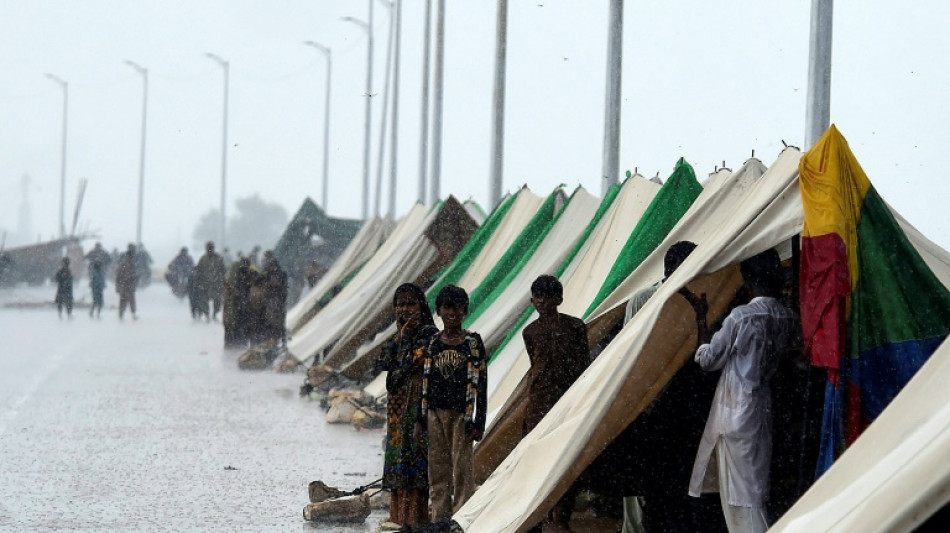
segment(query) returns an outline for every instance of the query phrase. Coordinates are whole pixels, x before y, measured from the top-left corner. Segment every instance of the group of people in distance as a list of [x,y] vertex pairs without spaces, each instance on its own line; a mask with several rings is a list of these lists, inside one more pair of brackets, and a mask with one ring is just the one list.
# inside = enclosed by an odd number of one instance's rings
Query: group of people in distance
[[209,241],[205,247],[205,252],[195,265],[185,247],[169,264],[166,277],[174,293],[182,297],[187,294],[190,302],[191,315],[195,320],[216,321],[221,311],[224,328],[225,347],[242,347],[268,340],[281,342],[285,340],[285,323],[288,287],[287,275],[271,251],[265,251],[260,268],[251,258],[240,253],[238,260],[227,266],[224,258],[216,252],[214,243]]
[[[473,446],[485,433],[489,355],[479,335],[461,327],[469,306],[468,294],[453,284],[439,290],[434,309],[443,322],[443,330],[437,329],[423,289],[407,282],[396,289],[393,302],[397,331],[380,353],[376,369],[387,372],[386,385],[388,397],[387,428],[382,485],[391,495],[389,523],[400,531],[448,530],[452,517],[474,492]],[[706,492],[719,492],[725,524],[730,532],[762,532],[768,528],[765,504],[768,497],[771,453],[771,400],[769,382],[783,353],[798,344],[801,333],[797,315],[783,304],[780,298],[784,280],[778,254],[771,249],[743,262],[740,269],[751,301],[733,308],[714,335],[707,323],[708,306],[705,294],[696,295],[683,288],[680,293],[694,309],[699,343],[694,358],[701,372],[721,372],[701,438],[688,445],[693,460],[691,472],[688,464],[677,466],[676,485],[648,485],[650,490],[672,492],[672,497],[649,493],[625,499],[623,532],[688,530],[693,527],[681,514],[679,523],[663,521],[676,515],[676,510],[663,508],[684,505],[682,501]],[[563,300],[563,287],[557,278],[543,274],[531,284],[531,302],[539,315],[522,333],[531,366],[526,377],[528,389],[523,436],[533,430],[591,363],[585,322],[557,311]],[[554,532],[571,531],[569,523],[580,484],[576,482],[531,531]],[[666,253],[664,282],[697,246],[683,241],[672,246]],[[635,294],[628,304],[626,321],[630,320],[658,289],[662,281]],[[641,436],[638,446],[651,446],[650,438]]]
[[[141,253],[135,244],[129,244],[126,252],[118,256],[116,261],[115,278],[116,289],[119,296],[119,318],[123,320],[126,309],[130,310],[133,319],[137,319],[135,293],[140,281],[140,261]],[[112,260],[111,256],[97,243],[92,251],[86,255],[92,300],[89,313],[90,317],[100,317],[104,302],[104,291],[106,284],[106,273]],[[64,257],[60,267],[53,276],[56,287],[55,301],[60,318],[65,310],[67,317],[71,318],[74,304],[73,286],[74,280],[68,257]]]

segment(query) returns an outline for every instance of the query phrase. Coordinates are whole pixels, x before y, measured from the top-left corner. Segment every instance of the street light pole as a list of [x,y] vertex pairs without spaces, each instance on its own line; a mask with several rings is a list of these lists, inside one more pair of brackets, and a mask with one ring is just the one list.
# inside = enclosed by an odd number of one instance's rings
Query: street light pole
[[322,195],[322,209],[326,215],[328,206],[328,171],[330,108],[331,82],[332,68],[332,52],[329,47],[313,41],[305,41],[304,44],[315,48],[325,55],[327,64],[324,115],[323,148],[323,172]]
[[136,244],[141,246],[142,242],[143,203],[144,189],[146,138],[147,109],[148,93],[148,70],[132,61],[126,59],[125,63],[137,71],[143,78],[143,99],[142,114],[141,133],[139,187],[138,192],[138,207],[136,233]]
[[621,111],[621,97],[623,34],[623,0],[610,0],[609,6],[606,97],[605,102],[605,123],[603,152],[602,183],[602,194],[606,194],[609,187],[619,181],[619,154]]
[[809,149],[821,136],[830,124],[831,59],[832,55],[833,19],[833,0],[812,0],[811,15],[807,97],[806,106],[806,127],[804,148]]
[[385,141],[388,117],[389,97],[389,88],[391,76],[392,64],[393,40],[393,5],[387,0],[380,0],[389,10],[389,19],[390,23],[387,40],[387,54],[385,70],[385,75],[383,87],[383,107],[382,105],[380,136],[378,149],[376,182],[373,213],[377,217],[381,216],[382,181],[384,164],[383,163],[385,148]]
[[61,157],[60,211],[59,223],[60,227],[60,238],[65,237],[64,207],[66,170],[67,138],[68,97],[68,82],[52,74],[47,73],[46,77],[60,85],[63,90],[62,138]]
[[395,7],[394,31],[393,72],[392,88],[393,92],[393,98],[390,151],[390,175],[388,215],[396,217],[396,199],[397,189],[396,185],[397,173],[398,110],[399,104],[400,64],[402,0],[393,0]]
[[221,212],[220,227],[219,231],[220,235],[220,249],[223,250],[226,246],[226,189],[227,167],[228,126],[229,81],[229,62],[212,53],[207,53],[206,56],[216,62],[223,68],[224,78],[222,145],[221,184],[220,210]]
[[442,126],[443,92],[444,64],[445,5],[445,0],[438,0],[437,6],[436,41],[434,76],[433,138],[431,188],[430,193],[430,200],[433,205],[440,199],[441,162]]
[[343,20],[356,24],[365,30],[368,36],[367,57],[367,68],[365,92],[364,133],[363,176],[362,217],[365,221],[369,214],[370,165],[371,107],[373,71],[373,54],[374,44],[372,24],[373,24],[374,0],[368,0],[369,6],[369,23],[352,17],[343,17]]
[[421,107],[419,172],[418,181],[418,202],[424,205],[426,200],[427,173],[428,167],[429,117],[429,101],[431,30],[431,6],[432,0],[426,0],[425,9],[425,20],[423,54],[422,106]]
[[507,30],[508,0],[498,0],[497,15],[495,67],[494,78],[493,116],[492,133],[490,192],[488,210],[493,209],[500,202],[503,179],[504,136],[506,72]]

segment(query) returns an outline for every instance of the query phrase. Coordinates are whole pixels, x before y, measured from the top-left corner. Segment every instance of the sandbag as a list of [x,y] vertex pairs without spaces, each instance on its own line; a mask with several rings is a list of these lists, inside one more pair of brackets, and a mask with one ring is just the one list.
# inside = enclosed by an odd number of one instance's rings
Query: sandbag
[[355,405],[345,399],[343,401],[332,404],[326,414],[326,421],[329,423],[352,423],[353,415],[357,409]]
[[370,499],[369,495],[365,493],[355,496],[348,496],[310,503],[303,508],[303,515],[304,519],[311,522],[336,522],[359,523],[364,522],[371,512]]
[[382,414],[363,407],[358,407],[352,416],[352,425],[359,429],[374,429],[382,427],[386,422],[386,416]]

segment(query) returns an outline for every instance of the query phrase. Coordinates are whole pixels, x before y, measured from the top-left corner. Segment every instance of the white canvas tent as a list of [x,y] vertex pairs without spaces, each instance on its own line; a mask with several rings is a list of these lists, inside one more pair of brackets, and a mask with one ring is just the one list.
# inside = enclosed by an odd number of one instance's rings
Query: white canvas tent
[[[803,214],[797,179],[800,151],[789,147],[759,180],[747,189],[731,216],[712,230],[689,257],[610,344],[534,430],[527,435],[453,518],[466,531],[520,532],[539,520],[577,477],[622,430],[653,400],[664,383],[690,358],[696,344],[693,311],[677,291],[688,283],[694,294],[705,293],[710,297],[710,317],[721,316],[741,282],[735,266],[743,259],[784,242],[801,231]],[[944,255],[937,247],[914,232],[906,234],[914,247],[938,258]],[[950,268],[950,262],[937,264],[938,278],[944,280]],[[944,424],[943,439],[949,434]]]
[[[636,174],[625,181],[609,209],[603,216],[582,247],[560,277],[564,290],[564,296],[560,311],[575,316],[582,314],[599,289],[630,234],[660,189],[659,185]],[[519,330],[494,358],[490,366],[490,378],[488,382],[489,398],[489,414],[501,407],[527,370],[527,355],[520,332],[523,326]]]
[[[513,200],[512,204],[488,240],[455,284],[470,292],[475,289],[509,249],[546,200],[536,195],[525,186],[520,189]],[[395,324],[393,322],[367,342],[358,348],[353,362],[342,369],[342,373],[348,377],[355,378],[362,375],[368,367],[367,361],[374,360],[384,343],[396,333]],[[372,381],[363,391],[373,397],[381,397],[385,392],[385,372]],[[439,286],[444,279],[438,279],[434,285]]]
[[384,218],[376,217],[365,222],[357,234],[338,258],[315,286],[306,293],[287,313],[286,326],[288,331],[294,332],[319,310],[318,302],[351,273],[370,258],[376,251],[387,237],[394,224],[388,216]]
[[497,287],[490,297],[493,301],[467,329],[480,333],[487,348],[491,350],[498,345],[530,303],[530,285],[540,274],[551,274],[564,260],[580,238],[597,209],[600,203],[599,199],[591,195],[584,188],[579,187],[542,241],[518,272],[504,287]]
[[[451,197],[440,206],[429,210],[417,204],[396,228],[393,233],[346,287],[297,332],[288,344],[288,351],[299,361],[306,362],[332,348],[339,358],[347,356],[346,348],[362,342],[362,337],[379,327],[380,316],[388,312],[392,293],[398,285],[407,281],[417,282],[431,275],[453,257],[460,245],[464,243],[475,229],[475,224],[461,205]],[[327,359],[326,364],[340,364]]]
[[811,533],[831,531],[911,532],[939,508],[950,503],[950,410],[950,340],[946,340],[885,410],[863,434],[769,531]]

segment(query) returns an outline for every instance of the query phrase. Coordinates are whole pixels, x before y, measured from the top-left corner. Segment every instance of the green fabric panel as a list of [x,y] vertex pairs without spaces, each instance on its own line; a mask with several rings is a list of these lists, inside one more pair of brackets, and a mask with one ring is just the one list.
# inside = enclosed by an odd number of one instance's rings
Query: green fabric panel
[[[582,235],[571,252],[557,269],[554,275],[560,279],[561,276],[577,255],[618,195],[621,189],[621,184],[613,184],[609,188],[598,209]],[[529,306],[524,312],[500,344],[490,356],[489,363],[494,359],[496,354],[500,353],[528,320],[534,311],[533,307]]]
[[[516,264],[506,272],[502,272],[505,276],[495,285],[489,287],[486,295],[471,299],[478,304],[473,306],[465,320],[467,327],[474,323],[481,314],[496,300],[512,281],[541,244],[567,208],[574,196],[581,187],[578,187],[561,207],[555,216],[547,224],[526,250],[522,251]],[[483,288],[482,284],[474,291],[473,295]],[[556,198],[557,190],[551,196]]]
[[703,190],[696,178],[693,168],[681,157],[672,174],[654,198],[632,232],[607,276],[603,285],[583,316],[585,320],[609,294],[613,292],[662,241]]
[[871,187],[866,193],[861,208],[861,218],[857,227],[859,272],[858,280],[853,292],[850,325],[852,331],[849,355],[854,358],[862,351],[885,344],[938,337],[950,334],[950,293],[939,281],[914,248],[875,189]]
[[486,301],[492,293],[496,287],[503,286],[502,282],[510,272],[520,270],[549,228],[556,215],[556,201],[560,193],[560,187],[548,196],[532,218],[496,264],[469,296],[470,302],[469,314],[463,323],[463,327],[469,327],[472,322],[473,311],[491,303]]
[[443,270],[444,274],[440,275],[437,280],[427,291],[427,298],[430,308],[434,309],[436,296],[444,286],[457,283],[468,269],[487,243],[513,204],[517,194],[507,196],[493,211],[486,221],[477,231],[448,267]]

